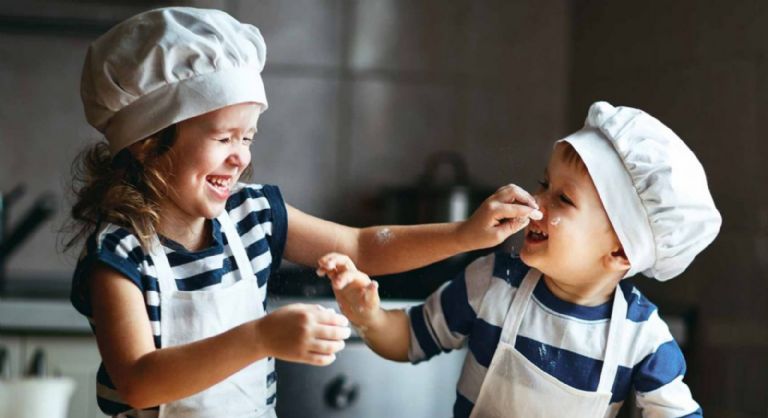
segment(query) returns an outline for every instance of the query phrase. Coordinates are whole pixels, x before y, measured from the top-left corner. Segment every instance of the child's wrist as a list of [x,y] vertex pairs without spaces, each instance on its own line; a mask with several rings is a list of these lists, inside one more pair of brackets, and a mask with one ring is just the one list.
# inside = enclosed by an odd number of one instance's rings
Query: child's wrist
[[378,328],[383,321],[386,314],[385,310],[379,307],[374,310],[370,313],[361,318],[356,318],[356,320],[349,319],[355,329],[374,329]]
[[454,251],[456,253],[461,253],[477,249],[472,244],[472,240],[468,237],[469,219],[465,220],[456,222],[452,225],[454,225],[454,242],[456,242],[458,246]]
[[249,344],[258,355],[258,357],[267,357],[271,355],[267,346],[268,338],[265,338],[264,325],[265,316],[253,321],[250,328],[250,336],[251,336]]

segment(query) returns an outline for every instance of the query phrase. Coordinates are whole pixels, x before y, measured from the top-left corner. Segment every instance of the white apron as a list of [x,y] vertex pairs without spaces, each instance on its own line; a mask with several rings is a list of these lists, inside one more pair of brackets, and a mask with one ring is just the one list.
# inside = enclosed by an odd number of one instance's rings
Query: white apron
[[618,367],[618,356],[621,351],[623,320],[626,316],[627,304],[618,287],[614,293],[614,299],[606,347],[606,353],[598,387],[596,392],[585,391],[574,388],[564,383],[542,370],[514,348],[521,322],[533,292],[541,276],[541,272],[531,269],[522,282],[512,302],[504,323],[499,344],[493,357],[471,416],[475,418],[503,417],[520,418],[601,418],[606,416],[612,394],[611,390]]
[[[227,287],[195,291],[179,291],[166,256],[156,236],[151,255],[159,281],[161,320],[161,347],[181,345],[219,334],[241,324],[261,317],[265,314],[262,303],[266,286],[260,289],[239,235],[225,210],[218,218],[238,266],[239,280]],[[267,385],[268,364],[266,358],[250,365],[217,384],[197,394],[160,406],[159,418],[200,418],[229,417],[236,418],[275,417],[274,407],[266,404],[268,394]],[[206,367],[206,359],[201,359],[197,367]]]

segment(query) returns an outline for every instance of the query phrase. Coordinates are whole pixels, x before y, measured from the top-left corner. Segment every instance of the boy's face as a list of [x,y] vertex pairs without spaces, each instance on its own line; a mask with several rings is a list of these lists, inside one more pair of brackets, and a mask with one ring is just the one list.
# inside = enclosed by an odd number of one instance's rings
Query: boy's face
[[554,149],[540,187],[535,196],[544,215],[543,219],[538,221],[531,220],[525,232],[525,240],[520,255],[523,261],[528,265],[536,268],[551,278],[565,284],[576,286],[587,285],[603,277],[610,272],[617,271],[616,257],[623,257],[620,244],[613,230],[596,189],[586,169],[580,159],[567,158],[575,153],[569,144],[559,143]]

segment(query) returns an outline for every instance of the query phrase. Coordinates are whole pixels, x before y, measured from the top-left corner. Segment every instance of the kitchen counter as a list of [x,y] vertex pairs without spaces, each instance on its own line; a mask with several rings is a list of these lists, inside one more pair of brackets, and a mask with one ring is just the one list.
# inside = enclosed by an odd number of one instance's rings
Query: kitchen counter
[[0,298],[0,333],[12,333],[17,334],[21,333],[48,334],[90,334],[91,332],[87,319],[77,312],[71,304],[68,299],[34,299]]
[[69,280],[59,279],[47,279],[32,278],[26,279],[7,280],[3,285],[3,291],[0,295],[0,333],[13,334],[27,333],[32,334],[92,334],[87,319],[77,312],[69,301]]

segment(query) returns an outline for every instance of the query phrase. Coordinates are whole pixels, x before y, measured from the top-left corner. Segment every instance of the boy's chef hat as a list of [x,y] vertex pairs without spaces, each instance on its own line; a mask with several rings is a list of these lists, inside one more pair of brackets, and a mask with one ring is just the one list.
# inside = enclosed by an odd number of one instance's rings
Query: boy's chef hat
[[88,122],[107,137],[112,154],[173,124],[230,105],[247,102],[258,102],[265,111],[267,102],[261,75],[265,62],[266,48],[262,35],[256,27],[241,23],[226,13],[218,10],[174,7],[152,10],[136,15],[118,24],[91,44],[86,57],[81,78],[81,96]]
[[571,144],[583,160],[600,196],[608,216],[630,262],[631,266],[625,277],[640,273],[661,281],[666,281],[678,275],[691,263],[695,256],[713,241],[721,227],[721,217],[710,194],[703,168],[693,153],[675,133],[657,119],[640,110],[627,107],[615,107],[605,102],[597,102],[591,106],[583,129],[561,140]]

